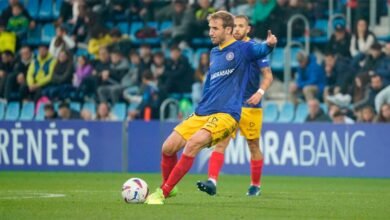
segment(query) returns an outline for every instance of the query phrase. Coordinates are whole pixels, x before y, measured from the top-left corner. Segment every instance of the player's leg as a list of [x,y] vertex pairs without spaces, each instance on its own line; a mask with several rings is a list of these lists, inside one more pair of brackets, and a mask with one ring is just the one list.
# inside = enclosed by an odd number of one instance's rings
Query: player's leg
[[230,141],[230,135],[229,137],[225,139],[216,145],[211,155],[209,160],[208,175],[208,180],[206,181],[199,181],[197,182],[197,186],[199,190],[205,192],[210,195],[215,195],[217,190],[216,186],[218,180],[219,174],[224,162],[224,153]]
[[260,149],[259,143],[259,139],[258,138],[250,140],[247,140],[248,146],[251,154],[250,167],[251,179],[251,183],[247,193],[248,196],[252,196],[259,195],[261,191],[260,191],[263,162],[263,155]]
[[187,142],[184,148],[183,154],[182,154],[180,159],[172,171],[169,177],[165,183],[161,188],[165,197],[167,197],[171,191],[182,178],[189,170],[192,166],[195,157],[201,149],[210,144],[212,139],[212,136],[209,130],[201,129],[192,136]]
[[176,164],[177,162],[177,153],[180,149],[184,147],[186,143],[185,139],[177,132],[173,131],[170,135],[164,142],[162,148],[161,170],[163,179],[163,185],[168,178],[172,170]]

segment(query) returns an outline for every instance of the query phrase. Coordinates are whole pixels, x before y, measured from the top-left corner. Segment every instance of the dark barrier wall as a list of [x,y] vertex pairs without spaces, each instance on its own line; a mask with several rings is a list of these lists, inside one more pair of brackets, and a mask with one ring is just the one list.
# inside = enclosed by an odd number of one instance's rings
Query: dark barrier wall
[[61,121],[51,122],[8,122],[0,121],[0,170],[39,170],[52,171],[56,170],[65,171],[122,171],[122,142],[123,144],[122,131],[123,127],[121,122],[95,122],[73,121],[65,122]]
[[[263,128],[262,145],[264,156],[264,173],[270,175],[293,175],[316,176],[341,176],[364,177],[390,177],[390,159],[390,125],[363,125],[303,124],[265,124]],[[175,124],[154,122],[147,123],[141,122],[131,122],[128,129],[129,138],[129,164],[128,171],[133,172],[160,172],[160,160],[161,144],[171,131]],[[240,135],[231,142],[225,154],[225,163],[222,172],[232,174],[249,174],[249,167],[250,155],[244,138]],[[191,172],[200,173],[206,173],[211,150],[203,150],[198,156]]]

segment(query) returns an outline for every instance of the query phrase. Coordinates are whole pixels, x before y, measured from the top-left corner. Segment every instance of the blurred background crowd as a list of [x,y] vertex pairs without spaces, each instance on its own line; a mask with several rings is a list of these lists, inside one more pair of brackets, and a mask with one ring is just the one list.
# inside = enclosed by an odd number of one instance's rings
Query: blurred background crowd
[[[67,119],[106,120],[161,119],[179,120],[192,112],[199,101],[202,93],[202,84],[209,65],[209,51],[212,47],[208,34],[207,15],[219,10],[227,10],[236,15],[247,15],[250,19],[252,28],[251,37],[261,41],[269,29],[278,37],[279,43],[273,54],[269,57],[275,80],[263,101],[266,122],[310,122],[315,121],[341,123],[368,122],[390,122],[390,27],[389,2],[385,0],[376,0],[374,22],[370,24],[370,8],[373,1],[363,0],[342,0],[338,1],[318,0],[164,0],[0,0],[1,17],[0,22],[0,119],[12,120],[23,119]],[[288,20],[300,14],[305,18],[292,23],[292,39],[299,43],[290,48],[288,37]],[[286,51],[291,52],[291,75],[285,76]],[[333,6],[333,13],[341,16],[331,20],[330,1]],[[308,39],[309,49],[303,47]]]

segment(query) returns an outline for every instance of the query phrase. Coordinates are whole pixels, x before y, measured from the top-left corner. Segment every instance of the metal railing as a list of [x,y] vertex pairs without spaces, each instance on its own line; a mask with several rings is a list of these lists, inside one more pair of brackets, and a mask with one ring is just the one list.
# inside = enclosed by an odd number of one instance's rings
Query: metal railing
[[308,19],[304,16],[300,14],[298,14],[293,16],[288,20],[287,27],[287,43],[284,49],[284,82],[285,96],[286,100],[288,99],[289,95],[289,85],[291,78],[291,47],[299,45],[298,46],[302,47],[302,43],[295,41],[293,41],[292,36],[292,27],[293,23],[297,20],[301,20],[303,21],[305,25],[305,29],[304,38],[305,38],[304,49],[307,54],[309,54],[310,50],[310,28]]
[[[160,107],[160,121],[176,121],[178,120],[179,110],[179,103],[176,99],[170,98],[166,98],[162,103]],[[166,118],[165,118],[167,107],[169,111],[169,116]]]

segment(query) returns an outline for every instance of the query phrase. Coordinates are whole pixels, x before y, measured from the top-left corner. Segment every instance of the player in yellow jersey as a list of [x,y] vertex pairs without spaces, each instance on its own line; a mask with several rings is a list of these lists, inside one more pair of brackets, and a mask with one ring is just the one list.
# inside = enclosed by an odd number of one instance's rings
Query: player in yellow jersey
[[[250,166],[251,172],[251,183],[247,193],[248,196],[256,196],[261,193],[260,184],[263,162],[263,156],[259,145],[259,141],[262,125],[262,111],[261,100],[265,92],[271,84],[273,79],[272,72],[269,66],[268,59],[264,58],[251,63],[251,71],[246,89],[244,93],[244,103],[242,103],[241,118],[239,122],[239,128],[241,133],[246,139],[250,150],[251,156]],[[224,153],[228,145],[231,138],[230,137],[216,145],[214,150],[210,157],[208,175],[209,177],[207,181],[200,181],[196,184],[200,190],[212,195],[216,195],[216,187],[219,174],[224,162]],[[235,24],[233,33],[236,40],[245,41],[251,41],[251,39],[247,36],[250,30],[249,22],[247,16],[236,16],[234,22]],[[260,74],[262,78],[260,81]]]

